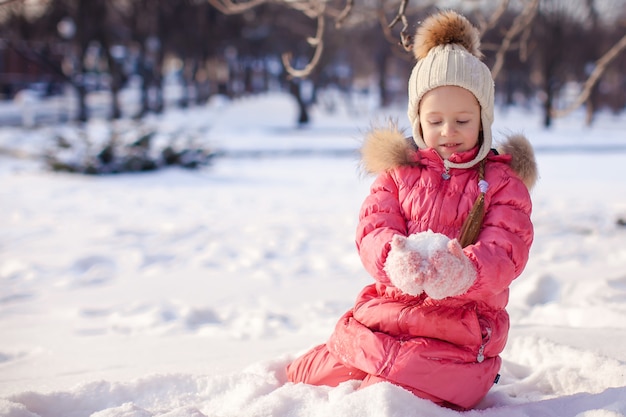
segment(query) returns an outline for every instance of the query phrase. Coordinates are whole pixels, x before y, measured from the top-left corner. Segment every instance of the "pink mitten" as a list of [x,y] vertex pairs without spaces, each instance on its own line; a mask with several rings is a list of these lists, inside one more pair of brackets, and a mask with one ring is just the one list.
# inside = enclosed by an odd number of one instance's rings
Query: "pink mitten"
[[471,261],[465,255],[462,248],[457,240],[453,239],[448,241],[446,247],[442,248],[431,255],[427,269],[423,286],[425,292],[433,299],[440,299],[464,294],[472,285],[476,278],[477,273]]
[[424,259],[421,253],[413,248],[412,241],[401,235],[394,235],[390,244],[391,248],[389,252],[386,260],[384,269],[393,285],[404,293],[415,296],[420,295],[423,291],[423,269]]

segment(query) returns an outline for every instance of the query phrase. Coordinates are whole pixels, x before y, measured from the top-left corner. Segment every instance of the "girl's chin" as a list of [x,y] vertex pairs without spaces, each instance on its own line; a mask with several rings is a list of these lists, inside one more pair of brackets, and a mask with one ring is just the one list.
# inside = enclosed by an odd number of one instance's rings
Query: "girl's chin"
[[454,153],[456,153],[455,151],[443,150],[440,149],[439,152],[438,152],[441,157],[445,160],[449,159]]

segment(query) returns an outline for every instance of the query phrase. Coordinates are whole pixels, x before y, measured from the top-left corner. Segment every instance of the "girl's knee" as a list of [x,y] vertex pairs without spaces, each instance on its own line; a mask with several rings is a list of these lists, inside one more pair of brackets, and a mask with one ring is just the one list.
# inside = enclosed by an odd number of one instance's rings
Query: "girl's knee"
[[352,368],[345,365],[332,356],[325,344],[315,347],[297,359],[287,366],[287,375],[288,381],[296,383],[304,383],[314,385],[321,385],[336,386],[340,383],[345,381],[364,378],[366,374],[358,369]]

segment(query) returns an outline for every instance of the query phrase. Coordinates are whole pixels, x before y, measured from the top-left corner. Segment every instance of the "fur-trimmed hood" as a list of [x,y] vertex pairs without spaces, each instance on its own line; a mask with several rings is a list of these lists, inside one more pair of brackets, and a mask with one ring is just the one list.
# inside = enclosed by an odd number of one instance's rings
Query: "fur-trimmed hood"
[[[401,130],[392,123],[388,128],[373,128],[367,134],[361,148],[361,165],[365,172],[371,174],[378,174],[402,166],[419,165],[418,149],[411,138],[407,138]],[[538,179],[538,171],[532,146],[525,136],[518,134],[512,134],[503,141],[497,144],[496,150],[501,155],[509,155],[511,159],[510,166],[522,180],[528,189],[532,189]]]

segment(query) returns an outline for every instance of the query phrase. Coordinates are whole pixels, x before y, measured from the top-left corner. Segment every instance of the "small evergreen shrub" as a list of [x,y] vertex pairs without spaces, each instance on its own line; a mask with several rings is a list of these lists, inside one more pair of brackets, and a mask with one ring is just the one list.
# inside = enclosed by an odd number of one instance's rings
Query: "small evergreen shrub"
[[170,166],[176,166],[193,169],[208,165],[215,154],[197,141],[194,134],[189,132],[179,132],[162,134],[145,126],[133,127],[122,133],[114,129],[104,135],[84,130],[72,130],[58,133],[52,145],[45,154],[45,163],[51,170],[95,175],[150,171]]

